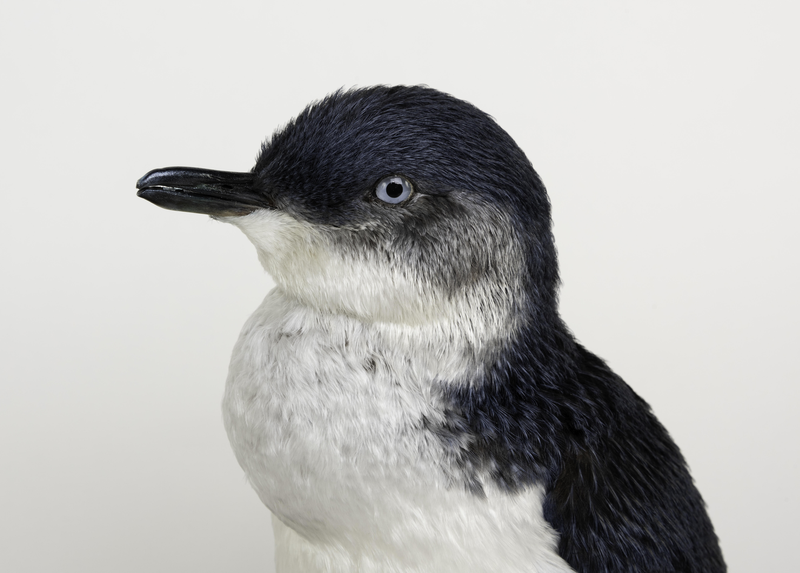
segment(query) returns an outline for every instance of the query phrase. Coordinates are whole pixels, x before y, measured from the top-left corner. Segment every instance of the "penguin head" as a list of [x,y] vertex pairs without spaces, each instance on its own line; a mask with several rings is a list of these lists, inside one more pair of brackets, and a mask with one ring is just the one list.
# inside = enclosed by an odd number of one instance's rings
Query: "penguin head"
[[481,338],[503,336],[527,320],[539,320],[556,312],[557,265],[550,225],[550,210],[545,188],[521,149],[489,116],[468,103],[429,88],[399,86],[339,91],[309,106],[265,143],[251,173],[233,173],[177,167],[152,171],[138,181],[139,195],[162,207],[206,214],[239,227],[255,245],[260,261],[279,287],[302,303],[319,310],[352,316],[359,319],[410,325],[428,323],[454,324],[482,333]]

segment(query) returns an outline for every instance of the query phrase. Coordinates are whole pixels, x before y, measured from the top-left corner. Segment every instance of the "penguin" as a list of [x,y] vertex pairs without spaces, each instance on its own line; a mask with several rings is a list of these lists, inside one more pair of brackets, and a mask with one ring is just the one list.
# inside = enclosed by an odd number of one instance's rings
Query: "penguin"
[[579,344],[558,314],[559,275],[547,191],[524,152],[492,118],[469,103],[425,86],[381,86],[338,91],[310,105],[263,144],[253,169],[245,174],[174,166],[150,171],[137,182],[138,196],[167,209],[208,215],[243,230],[275,285],[244,326],[234,348],[223,398],[223,418],[230,444],[248,480],[273,517],[277,572],[293,572],[720,573],[726,570],[716,534],[680,451],[646,403],[599,358]]

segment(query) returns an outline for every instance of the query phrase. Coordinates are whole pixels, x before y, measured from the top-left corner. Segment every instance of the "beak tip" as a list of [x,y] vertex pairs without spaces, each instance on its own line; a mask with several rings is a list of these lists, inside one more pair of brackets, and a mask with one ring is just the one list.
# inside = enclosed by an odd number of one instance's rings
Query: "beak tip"
[[167,170],[161,169],[155,169],[148,172],[143,176],[137,180],[136,184],[136,188],[140,190],[144,189],[148,187],[153,186],[153,179],[157,178],[157,175]]

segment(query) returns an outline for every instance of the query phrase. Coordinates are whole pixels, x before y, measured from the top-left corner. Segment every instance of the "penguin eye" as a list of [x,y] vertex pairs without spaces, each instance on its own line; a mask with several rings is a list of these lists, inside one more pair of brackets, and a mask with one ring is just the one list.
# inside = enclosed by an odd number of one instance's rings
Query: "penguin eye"
[[409,198],[413,190],[412,184],[404,178],[399,176],[390,176],[380,181],[376,187],[376,194],[379,199],[390,204],[397,204],[402,202]]

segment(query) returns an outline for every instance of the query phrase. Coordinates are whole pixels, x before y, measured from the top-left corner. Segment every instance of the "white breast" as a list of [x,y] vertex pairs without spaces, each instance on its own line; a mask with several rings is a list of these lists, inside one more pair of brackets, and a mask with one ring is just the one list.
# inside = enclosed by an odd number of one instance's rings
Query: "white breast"
[[251,484],[275,516],[278,569],[281,573],[326,571],[363,572],[411,571],[445,573],[450,571],[561,572],[572,571],[556,552],[557,536],[542,517],[542,488],[535,487],[515,496],[496,491],[487,483],[485,498],[469,493],[453,476],[457,474],[440,442],[424,425],[442,420],[443,414],[433,386],[436,380],[460,380],[476,367],[474,351],[443,325],[408,326],[373,323],[310,310],[275,288],[247,322],[234,351],[224,399],[225,424],[233,449]]

